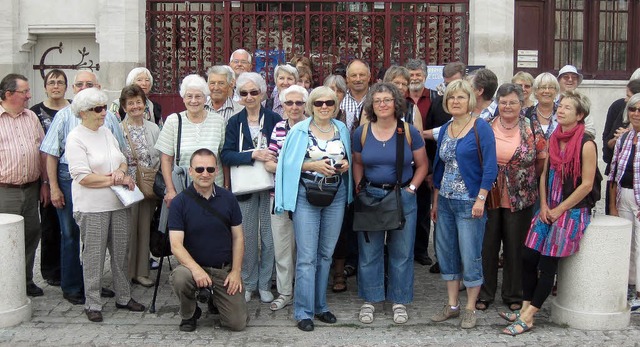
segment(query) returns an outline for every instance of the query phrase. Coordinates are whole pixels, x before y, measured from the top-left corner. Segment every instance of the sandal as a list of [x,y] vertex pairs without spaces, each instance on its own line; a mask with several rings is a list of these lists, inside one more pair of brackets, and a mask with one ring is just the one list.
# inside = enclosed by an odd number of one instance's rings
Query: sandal
[[334,275],[333,282],[332,291],[335,293],[345,292],[347,290],[347,286],[346,277],[343,273],[337,273]]
[[355,267],[351,265],[346,265],[344,268],[344,274],[346,277],[350,277],[355,275],[357,271]]
[[373,314],[375,310],[374,306],[370,303],[366,303],[361,306],[358,319],[362,323],[366,324],[370,324],[372,323],[374,319],[374,315]]
[[510,310],[513,311],[519,311],[522,307],[522,306],[521,302],[512,302],[507,304]]
[[270,310],[275,311],[282,309],[287,306],[293,303],[293,299],[292,295],[279,295],[277,299],[273,300],[270,305]]
[[519,319],[520,317],[520,310],[516,310],[512,312],[500,312],[499,315],[500,317],[509,322],[512,323]]
[[482,300],[477,300],[476,304],[475,305],[476,310],[484,311],[488,309],[490,305],[490,302]]
[[393,314],[394,312],[393,319],[394,323],[399,324],[403,324],[407,322],[408,320],[408,315],[406,309],[406,307],[402,304],[395,304],[392,306]]
[[[518,319],[510,325],[505,328],[502,332],[502,334],[510,335],[511,336],[516,336],[524,333],[533,329],[533,326],[528,326],[525,322],[520,319]],[[522,331],[517,331],[518,327],[522,328]]]

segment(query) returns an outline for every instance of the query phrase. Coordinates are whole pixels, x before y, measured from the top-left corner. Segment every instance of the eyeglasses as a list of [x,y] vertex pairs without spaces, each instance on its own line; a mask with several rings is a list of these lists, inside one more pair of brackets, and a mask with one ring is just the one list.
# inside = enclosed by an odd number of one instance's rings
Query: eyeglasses
[[640,107],[629,107],[627,108],[628,112],[640,112]]
[[86,86],[88,88],[92,88],[94,87],[94,83],[89,81],[90,82],[78,82],[74,83],[74,86],[77,88],[83,88],[81,87]]
[[25,95],[30,94],[31,92],[30,88],[25,90],[16,90],[12,91],[15,93],[19,93]]
[[240,64],[247,65],[251,63],[247,60],[244,60],[234,59],[229,62],[231,63],[236,64]]
[[107,109],[107,106],[105,105],[101,105],[103,106],[96,106],[88,110],[91,110],[96,113],[101,113],[102,111]]
[[313,102],[313,106],[317,107],[321,107],[324,105],[331,107],[335,105],[335,101],[333,100],[317,100]]
[[520,102],[512,101],[510,102],[501,102],[498,104],[502,107],[515,107],[520,104]]
[[293,106],[294,104],[299,107],[306,105],[304,101],[295,101],[288,100],[283,103],[287,106]]
[[63,80],[51,80],[47,82],[47,86],[54,86],[56,85],[61,86],[65,86],[66,84],[67,83]]
[[241,97],[245,97],[249,95],[250,94],[252,96],[257,96],[261,93],[260,92],[259,90],[253,90],[249,91],[240,91],[239,94]]
[[208,173],[214,173],[216,169],[215,167],[204,167],[198,166],[200,167],[195,167],[194,170],[195,172],[200,174],[204,172],[205,170],[205,168]]
[[383,99],[374,99],[373,101],[373,105],[377,105],[386,104],[384,105],[392,104],[394,101],[394,99],[390,98],[385,98]]
[[517,84],[523,89],[530,89],[532,86],[529,84]]
[[204,99],[204,95],[202,94],[186,94],[184,98],[188,100],[191,99],[197,100],[198,101]]
[[542,91],[547,91],[545,90],[551,91],[555,91],[556,89],[556,87],[554,86],[540,86],[538,89]]

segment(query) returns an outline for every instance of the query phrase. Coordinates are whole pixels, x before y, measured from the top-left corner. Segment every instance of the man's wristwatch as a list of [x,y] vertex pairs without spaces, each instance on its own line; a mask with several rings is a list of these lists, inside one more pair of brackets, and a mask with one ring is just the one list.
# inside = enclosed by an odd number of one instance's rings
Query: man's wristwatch
[[411,191],[415,193],[416,191],[416,186],[412,184],[411,183],[408,187]]
[[478,194],[477,198],[482,201],[486,201],[486,196],[479,194]]

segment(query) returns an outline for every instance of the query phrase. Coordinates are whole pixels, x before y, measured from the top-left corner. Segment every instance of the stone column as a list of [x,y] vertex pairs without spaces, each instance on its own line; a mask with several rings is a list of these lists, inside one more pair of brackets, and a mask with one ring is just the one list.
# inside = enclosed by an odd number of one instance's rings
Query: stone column
[[552,303],[551,319],[554,323],[567,325],[573,328],[589,330],[610,330],[626,328],[630,322],[630,308],[627,302],[627,290],[632,226],[630,221],[623,218],[603,215],[598,215],[592,219],[580,244],[579,252],[560,261],[558,272],[558,295]]
[[24,219],[22,216],[10,214],[0,214],[0,265],[0,283],[4,284],[0,290],[0,328],[13,326],[31,319],[32,311],[31,301],[26,294],[25,253],[24,226]]

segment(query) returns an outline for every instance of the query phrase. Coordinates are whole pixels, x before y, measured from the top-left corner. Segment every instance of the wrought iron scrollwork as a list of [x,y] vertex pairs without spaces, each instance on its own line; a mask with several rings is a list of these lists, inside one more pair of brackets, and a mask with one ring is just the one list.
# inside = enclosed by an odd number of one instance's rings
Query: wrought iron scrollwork
[[99,71],[100,67],[99,63],[94,64],[93,60],[89,59],[85,62],[85,58],[90,54],[85,47],[84,48],[77,50],[81,57],[80,62],[76,64],[65,65],[63,64],[46,64],[45,60],[48,54],[52,51],[57,50],[61,54],[63,50],[63,44],[61,41],[58,46],[54,46],[49,48],[45,51],[40,59],[40,64],[36,65],[32,65],[34,70],[39,70],[41,75],[44,80],[45,76],[45,70],[50,69],[66,69],[77,70],[82,68]]

